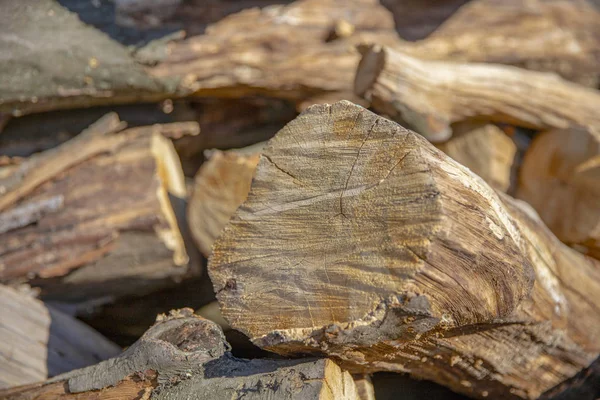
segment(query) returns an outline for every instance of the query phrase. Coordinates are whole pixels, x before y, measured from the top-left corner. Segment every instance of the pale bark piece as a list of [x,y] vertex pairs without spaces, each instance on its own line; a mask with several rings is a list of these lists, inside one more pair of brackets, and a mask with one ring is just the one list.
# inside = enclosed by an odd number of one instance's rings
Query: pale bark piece
[[[399,46],[408,53],[423,59],[429,59],[508,64],[533,70],[556,73],[566,79],[594,88],[598,87],[600,72],[600,9],[586,0],[475,0],[467,3],[461,7],[427,37],[415,43],[403,43]],[[447,13],[461,1],[454,0],[438,7],[439,11]],[[432,21],[433,17],[429,7],[423,15]],[[408,2],[397,2],[399,9]]]
[[244,155],[234,152],[215,151],[207,162],[202,165],[195,178],[194,187],[188,206],[188,223],[196,244],[201,252],[208,257],[211,253],[212,245],[237,209],[244,201],[249,191],[254,172],[259,160],[259,154]]
[[517,150],[516,143],[498,127],[492,124],[479,124],[465,123],[454,127],[455,135],[448,141],[436,146],[456,161],[467,167],[486,181],[492,187],[505,193],[511,185],[511,174]]
[[0,219],[2,226],[0,237],[0,282],[7,284],[27,283],[40,288],[42,299],[76,303],[102,299],[109,301],[128,294],[140,295],[174,283],[184,277],[199,273],[193,253],[186,248],[185,198],[186,190],[179,160],[170,141],[162,136],[160,126],[126,129],[115,114],[103,118],[78,136],[60,146],[27,158],[9,175],[0,180]]
[[40,384],[0,391],[0,399],[37,399],[41,398],[84,399],[144,398],[163,399],[180,399],[193,398],[198,400],[255,399],[274,398],[279,399],[358,400],[356,388],[350,374],[342,370],[332,361],[326,359],[282,360],[245,360],[232,357],[228,351],[230,347],[217,324],[193,315],[191,309],[175,312],[167,317],[162,316],[139,340],[120,356],[90,367],[74,371]]
[[567,244],[574,245],[596,258],[600,258],[600,135],[579,131],[552,131],[540,134],[533,141],[525,155],[520,171],[517,197],[526,201],[534,207],[542,219],[558,238]]
[[122,351],[119,347],[83,323],[46,305],[29,294],[6,286],[0,285],[0,352],[0,388],[4,388],[37,382],[62,373],[88,366],[117,355]]
[[371,102],[373,108],[399,122],[403,122],[432,141],[445,141],[452,135],[451,123],[476,119],[485,121],[502,122],[533,129],[583,129],[600,133],[600,116],[597,111],[600,106],[600,95],[598,91],[563,80],[556,75],[524,70],[517,67],[471,63],[457,63],[437,61],[424,61],[386,47],[370,46],[363,49],[363,57],[357,71],[355,82],[355,91]]
[[354,373],[381,371],[409,372],[416,377],[432,380],[472,397],[534,398],[589,365],[600,353],[600,263],[561,244],[529,210],[525,213],[506,196],[501,197],[480,178],[432,146],[423,137],[351,103],[343,101],[330,106],[312,106],[277,134],[263,151],[247,200],[237,211],[213,247],[213,254],[208,267],[225,319],[261,347],[281,354],[326,353]]

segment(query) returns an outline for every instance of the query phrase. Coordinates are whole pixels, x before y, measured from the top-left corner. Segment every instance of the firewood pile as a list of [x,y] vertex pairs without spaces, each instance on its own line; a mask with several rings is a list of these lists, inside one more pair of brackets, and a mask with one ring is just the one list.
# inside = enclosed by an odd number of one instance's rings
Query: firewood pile
[[346,399],[599,399],[600,391],[600,2],[591,0],[22,0],[0,2],[0,399]]

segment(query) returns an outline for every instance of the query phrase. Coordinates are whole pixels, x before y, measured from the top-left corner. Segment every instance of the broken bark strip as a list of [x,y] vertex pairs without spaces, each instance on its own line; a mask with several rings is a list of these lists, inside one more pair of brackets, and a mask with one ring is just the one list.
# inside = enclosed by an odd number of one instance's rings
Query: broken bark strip
[[[479,0],[469,2],[461,7],[425,39],[414,43],[398,43],[398,49],[421,59],[506,64],[544,72],[554,72],[566,79],[593,88],[598,87],[600,75],[600,10],[586,0],[560,0],[554,1],[536,0],[524,2],[520,0]],[[431,12],[423,15],[430,16]]]
[[544,222],[562,242],[572,245],[576,245],[582,250],[592,256],[600,259],[600,134],[577,131],[554,131],[543,133],[537,136],[526,153],[520,171],[517,197],[526,201],[535,208]]
[[213,247],[213,255],[208,267],[224,316],[233,328],[244,332],[259,346],[282,354],[313,353],[330,355],[352,372],[400,371],[437,382],[458,392],[481,398],[534,398],[589,365],[600,353],[600,298],[600,264],[562,245],[539,221],[490,189],[481,179],[430,145],[424,138],[347,101],[331,106],[313,106],[281,130],[264,150],[248,196]]
[[120,348],[89,327],[77,320],[45,305],[28,294],[6,286],[0,285],[0,352],[0,388],[32,383],[79,368],[85,367],[114,356],[120,353]]
[[0,391],[0,398],[16,400],[56,397],[67,399],[101,399],[145,397],[160,399],[188,398],[214,400],[238,398],[251,399],[275,398],[279,399],[358,400],[356,388],[350,374],[341,370],[336,364],[329,360],[247,360],[237,359],[228,354],[229,347],[220,328],[212,322],[193,315],[189,308],[159,319],[139,340],[120,356],[91,367],[71,372],[44,383],[31,386]]
[[0,242],[0,282],[10,284],[26,282],[42,289],[42,299],[78,303],[101,298],[105,300],[127,295],[140,294],[171,284],[176,280],[197,272],[185,246],[181,226],[186,191],[179,161],[171,143],[156,126],[113,132],[124,127],[115,115],[108,115],[82,134],[58,147],[28,158],[0,182],[5,192],[0,198],[0,221],[4,221]]
[[259,154],[246,155],[230,152],[215,151],[209,160],[203,164],[195,178],[194,187],[188,206],[188,220],[191,232],[200,251],[207,257],[211,254],[212,245],[237,209],[244,201],[249,191],[254,172],[259,160]]
[[432,141],[445,141],[452,135],[451,123],[475,119],[486,121],[503,122],[519,126],[543,130],[552,129],[580,129],[600,133],[600,116],[597,111],[600,106],[600,94],[596,91],[561,79],[553,75],[523,70],[508,66],[477,64],[465,64],[435,61],[423,61],[386,47],[371,46],[363,48],[363,57],[358,68],[355,81],[355,92],[371,101],[373,108],[399,122],[403,122]]

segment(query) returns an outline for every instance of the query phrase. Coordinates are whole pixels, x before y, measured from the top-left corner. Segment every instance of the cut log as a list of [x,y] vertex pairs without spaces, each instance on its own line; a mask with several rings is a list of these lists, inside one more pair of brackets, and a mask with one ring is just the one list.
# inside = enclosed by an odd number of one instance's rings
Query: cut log
[[142,296],[130,296],[121,298],[112,303],[102,304],[95,307],[88,307],[84,310],[61,303],[56,304],[52,302],[47,303],[70,314],[78,313],[78,318],[121,346],[130,346],[148,330],[155,321],[156,315],[164,313],[176,308],[188,307],[198,309],[215,299],[210,280],[204,277],[185,280],[176,286],[152,292]]
[[244,202],[249,191],[254,172],[259,160],[259,154],[245,155],[233,152],[227,152],[215,151],[210,158],[200,169],[195,178],[194,187],[188,206],[188,222],[194,239],[201,252],[208,257],[211,253],[212,245],[239,206]]
[[[13,2],[2,14],[1,25],[6,27],[6,35],[0,37],[0,49],[7,59],[0,59],[0,75],[7,78],[0,82],[0,113],[9,113],[15,116],[52,110],[137,102],[150,102],[191,95],[213,97],[240,97],[250,95],[266,95],[290,100],[298,104],[312,96],[339,92],[338,98],[356,99],[352,89],[352,78],[360,57],[354,46],[361,42],[393,43],[398,39],[391,14],[375,0],[302,0],[288,6],[275,5],[261,9],[252,8],[227,17],[206,29],[206,34],[183,39],[181,33],[163,36],[130,54],[126,47],[91,26],[85,25],[73,14],[53,0]],[[82,7],[95,8],[90,2],[72,5],[81,16],[97,10],[84,11]],[[52,41],[46,32],[60,31],[65,40]],[[67,66],[64,62],[64,52],[72,53]],[[108,33],[116,39],[119,35],[118,29]]]
[[600,135],[579,131],[552,131],[538,135],[526,153],[521,167],[517,197],[530,203],[539,214],[541,218],[557,237],[567,244],[574,245],[596,258],[600,258]]
[[441,150],[452,158],[468,168],[486,181],[492,187],[505,193],[511,185],[511,174],[515,157],[517,152],[517,148],[513,140],[509,137],[498,127],[492,124],[475,124],[467,122],[454,127],[454,136],[448,141],[437,146]]
[[347,101],[332,105],[311,107],[277,134],[263,151],[248,197],[213,246],[213,254],[208,267],[224,316],[233,328],[245,332],[258,346],[282,354],[313,353],[330,355],[353,373],[381,371],[409,372],[416,377],[432,380],[475,398],[534,398],[589,365],[600,353],[600,263],[561,244],[530,211],[524,212],[507,196],[500,197],[481,179],[430,145],[424,138]]
[[355,92],[371,101],[373,108],[399,122],[405,123],[432,141],[444,141],[452,135],[451,124],[466,120],[478,120],[500,122],[536,129],[583,129],[600,133],[600,116],[597,111],[600,106],[600,95],[597,91],[563,80],[552,74],[528,71],[508,66],[480,64],[467,64],[433,61],[423,61],[391,49],[378,46],[371,46],[362,48],[364,54],[358,68],[355,81]]
[[158,319],[155,325],[148,330],[141,339],[120,356],[91,367],[75,371],[40,384],[0,391],[0,398],[18,400],[46,398],[79,399],[149,398],[166,399],[182,399],[215,400],[239,398],[252,399],[276,398],[280,399],[357,400],[356,388],[351,376],[329,360],[246,360],[233,358],[228,352],[229,347],[219,327],[214,323],[192,315],[191,310],[187,309]]
[[171,143],[161,135],[159,127],[135,128],[116,133],[124,128],[115,114],[109,114],[73,139],[58,147],[28,158],[11,174],[0,181],[3,194],[0,198],[0,282],[10,284],[26,282],[40,288],[42,299],[75,303],[103,299],[107,301],[126,295],[140,295],[175,282],[187,276],[199,273],[193,252],[187,250],[185,244],[185,203],[186,190],[179,161]]
[[152,76],[160,80],[175,76],[180,77],[178,92],[192,93],[196,96],[219,97],[236,97],[254,95],[265,95],[289,100],[300,105],[308,98],[335,93],[337,99],[355,99],[351,84],[360,56],[354,46],[362,42],[396,43],[398,39],[391,14],[375,0],[300,0],[286,6],[274,6],[261,9],[251,9],[232,15],[209,27],[205,35],[192,37],[169,44],[169,55],[149,71]]
[[120,348],[89,327],[75,319],[43,304],[29,294],[6,286],[0,285],[0,355],[0,388],[34,383],[71,370],[85,367],[115,356],[121,352]]
[[[529,1],[515,0],[478,0],[469,2],[461,7],[425,39],[414,43],[403,43],[399,45],[402,50],[418,58],[436,60],[445,60],[507,64],[540,71],[557,73],[564,78],[594,88],[598,87],[600,75],[600,9],[586,0],[533,0]],[[438,7],[441,17],[447,15],[461,1],[455,0]],[[423,14],[424,18],[432,19],[431,6]],[[396,2],[398,7],[404,7],[407,2]],[[403,24],[406,17],[402,15],[402,21],[397,24]]]

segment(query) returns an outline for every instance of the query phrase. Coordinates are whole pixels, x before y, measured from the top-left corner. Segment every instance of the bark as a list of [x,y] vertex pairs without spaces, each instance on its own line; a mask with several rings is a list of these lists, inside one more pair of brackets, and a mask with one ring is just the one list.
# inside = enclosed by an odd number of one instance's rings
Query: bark
[[269,139],[280,129],[297,115],[294,105],[282,100],[265,98],[241,98],[239,99],[204,99],[165,101],[158,103],[134,104],[115,106],[94,107],[85,109],[62,110],[31,115],[12,119],[0,136],[0,152],[5,155],[23,157],[54,147],[72,138],[103,115],[112,111],[117,112],[121,119],[131,127],[161,124],[164,136],[172,138],[186,176],[193,177],[204,160],[203,152],[208,149],[225,149],[245,147]]
[[[151,102],[183,96],[233,97],[237,98],[249,95],[263,95],[290,100],[298,104],[311,97],[338,92],[338,98],[356,98],[352,91],[352,79],[359,56],[354,45],[364,41],[390,42],[398,39],[391,14],[375,0],[328,1],[306,0],[291,4],[248,9],[229,16],[208,28],[205,34],[183,39],[183,35],[176,33],[160,37],[132,53],[118,41],[118,32],[108,31],[109,36],[82,22],[75,15],[51,0],[40,2],[28,0],[8,5],[3,14],[6,34],[0,38],[3,53],[11,56],[0,64],[0,75],[6,77],[0,85],[0,112],[19,116],[29,113],[62,109],[137,102]],[[64,40],[54,42],[48,32],[59,31]],[[80,5],[71,4],[79,15],[90,15]],[[64,58],[65,50],[72,55]]]
[[195,242],[199,249],[206,257],[210,256],[213,244],[236,210],[244,201],[249,191],[254,172],[259,159],[259,154],[244,155],[233,152],[227,152],[215,151],[211,157],[200,169],[195,178],[194,187],[188,206],[188,222]]
[[354,373],[381,371],[409,372],[416,377],[432,380],[465,394],[480,398],[534,398],[589,365],[600,353],[600,330],[599,315],[600,264],[561,244],[530,211],[524,211],[510,197],[498,195],[477,176],[433,147],[422,137],[347,101],[328,106],[313,106],[279,132],[263,151],[248,197],[215,243],[208,269],[225,319],[262,348],[284,354],[311,353],[328,354]]
[[363,400],[375,400],[375,394],[373,384],[369,375],[365,374],[359,375],[353,375],[354,380],[357,390],[358,395],[358,399]]
[[363,48],[363,57],[357,71],[354,88],[358,94],[370,100],[374,109],[406,124],[432,141],[445,141],[452,135],[451,124],[467,120],[477,120],[502,122],[535,129],[582,129],[600,133],[600,117],[596,111],[600,105],[600,95],[597,91],[569,82],[550,74],[528,71],[508,66],[458,63],[419,60],[408,55],[385,47],[372,46]]
[[[564,78],[584,85],[596,88],[599,82],[600,52],[600,9],[586,0],[537,0],[524,2],[520,0],[478,0],[469,2],[460,8],[425,39],[414,43],[402,43],[399,47],[409,54],[422,59],[508,64],[532,70],[557,73]],[[445,8],[439,8],[441,16],[445,15],[460,2],[456,1],[445,3]],[[423,15],[431,20],[433,14],[428,7]],[[398,8],[407,2],[398,2]]]
[[120,356],[91,367],[75,371],[40,384],[0,391],[0,397],[7,399],[33,399],[37,398],[92,399],[135,398],[182,399],[188,398],[213,400],[238,398],[257,399],[269,398],[286,399],[337,399],[352,400],[357,399],[356,390],[351,376],[329,360],[246,360],[233,358],[228,351],[229,347],[220,329],[216,324],[191,314],[191,309],[186,309],[167,317],[159,317],[155,325],[146,332],[143,337]]
[[[120,1],[95,3],[75,1],[26,0],[8,4],[0,23],[7,28],[0,40],[1,52],[10,56],[0,62],[0,75],[5,77],[0,85],[0,112],[16,116],[43,111],[138,102],[152,102],[185,96],[232,97],[259,95],[290,100],[300,109],[324,99],[361,101],[353,92],[351,83],[359,58],[354,45],[365,42],[397,46],[417,57],[503,63],[559,73],[566,78],[593,86],[597,85],[600,54],[600,12],[585,1],[539,0],[533,2],[484,0],[465,5],[430,37],[417,43],[399,41],[396,30],[413,39],[424,34],[408,32],[416,27],[430,30],[453,12],[464,1],[440,2],[385,2],[394,14],[374,0],[302,0],[286,4],[265,0],[234,2],[185,2],[174,0],[143,2]],[[47,32],[60,31],[62,40],[53,42]]]
[[46,305],[29,294],[0,284],[0,297],[2,304],[0,311],[0,369],[0,388],[28,384],[79,368],[85,367],[114,356],[120,353],[120,348],[92,329],[79,321]]
[[427,38],[442,26],[443,27],[445,21],[454,19],[453,15],[465,4],[472,0],[406,0],[402,1],[390,0],[381,0],[381,3],[388,8],[394,17],[397,32],[402,39],[409,41],[415,41]]
[[[4,55],[0,60],[0,111],[19,116],[27,113],[108,104],[128,103],[142,101],[157,101],[169,96],[173,91],[165,82],[160,82],[148,75],[141,64],[137,62],[126,48],[103,33],[79,20],[75,14],[70,12],[53,0],[23,0],[25,1],[3,3],[0,24],[4,28],[0,40],[0,52]],[[61,40],[55,40],[59,34]]]
[[534,207],[542,219],[558,238],[567,243],[596,258],[600,257],[600,135],[578,131],[553,131],[543,133],[536,137],[525,155],[520,171],[517,197],[526,201]]
[[511,174],[517,151],[517,147],[511,138],[506,135],[499,127],[491,124],[479,124],[465,123],[455,127],[455,136],[448,141],[437,146],[441,150],[452,158],[468,168],[482,178],[493,188],[505,192],[511,187]]
[[75,138],[56,148],[29,157],[0,182],[3,194],[0,198],[0,281],[12,284],[24,282],[40,288],[43,299],[64,302],[108,301],[126,295],[143,294],[199,272],[194,253],[186,249],[185,204],[186,190],[179,160],[170,142],[161,135],[161,127],[154,126],[128,129],[120,132],[124,127],[115,114],[109,114]]
[[360,57],[354,46],[362,41],[389,43],[395,43],[397,39],[391,14],[375,0],[354,0],[350,1],[332,0],[301,0],[286,6],[275,6],[262,9],[251,9],[232,15],[209,27],[206,34],[169,44],[169,56],[149,71],[151,75],[160,79],[175,76],[181,77],[178,90],[199,96],[212,97],[236,97],[252,95],[262,95],[286,99],[298,104],[316,96],[333,95],[338,99],[354,99],[351,82]]

